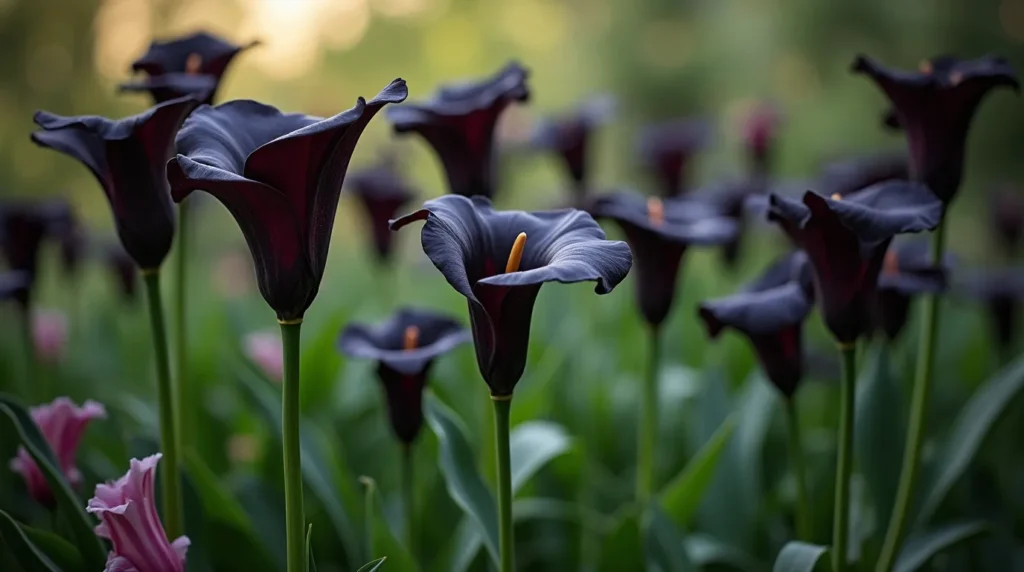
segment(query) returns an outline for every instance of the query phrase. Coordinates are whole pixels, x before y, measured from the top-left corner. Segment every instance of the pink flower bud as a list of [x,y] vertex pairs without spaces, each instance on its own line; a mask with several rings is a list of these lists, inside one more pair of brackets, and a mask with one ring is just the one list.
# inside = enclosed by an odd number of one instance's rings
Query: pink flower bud
[[42,310],[34,313],[32,320],[32,335],[34,350],[37,358],[42,361],[50,363],[56,363],[62,360],[65,352],[68,335],[67,320],[63,313],[53,310]]
[[265,375],[273,381],[280,382],[283,378],[283,350],[281,338],[277,333],[265,330],[250,333],[243,339],[243,348],[246,356],[263,371]]

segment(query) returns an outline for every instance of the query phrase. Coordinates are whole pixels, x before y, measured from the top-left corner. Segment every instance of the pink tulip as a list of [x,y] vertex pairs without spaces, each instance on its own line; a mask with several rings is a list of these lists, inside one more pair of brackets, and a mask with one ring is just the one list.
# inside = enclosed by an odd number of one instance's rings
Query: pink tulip
[[[31,416],[40,429],[45,439],[53,451],[68,482],[74,487],[81,485],[81,475],[75,465],[75,455],[86,426],[91,419],[106,418],[106,412],[102,405],[94,401],[87,401],[79,408],[68,397],[59,397],[49,404],[31,408]],[[53,505],[52,493],[39,467],[24,448],[19,448],[16,456],[9,465],[13,471],[20,473],[25,480],[29,494],[38,502],[47,505]]]
[[64,314],[58,311],[47,310],[34,313],[32,321],[32,336],[35,355],[39,360],[50,363],[57,363],[63,358],[65,351],[68,336],[67,320]]
[[154,495],[155,468],[161,457],[159,453],[140,460],[131,458],[129,472],[115,482],[97,485],[94,497],[88,501],[87,511],[98,516],[102,522],[95,529],[96,534],[111,541],[113,549],[109,554],[104,572],[184,572],[186,555],[190,542],[187,536],[182,536],[169,543],[158,515]]
[[274,381],[280,382],[283,377],[283,350],[281,338],[277,333],[270,331],[259,331],[250,333],[245,338],[243,342],[245,355],[262,370],[267,377]]

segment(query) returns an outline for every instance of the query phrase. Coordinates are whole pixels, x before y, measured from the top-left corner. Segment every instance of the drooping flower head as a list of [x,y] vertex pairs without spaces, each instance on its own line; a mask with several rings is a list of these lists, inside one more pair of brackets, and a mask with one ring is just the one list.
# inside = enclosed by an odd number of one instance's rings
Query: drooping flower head
[[392,250],[392,234],[389,223],[407,203],[411,202],[417,193],[411,188],[394,166],[386,162],[371,168],[351,173],[347,178],[346,187],[350,193],[356,196],[363,205],[376,254],[380,262],[387,262],[390,258]]
[[102,187],[110,204],[118,235],[125,249],[141,269],[158,269],[171,248],[175,227],[175,220],[166,177],[166,162],[172,155],[175,135],[185,118],[199,103],[187,97],[162,103],[140,114],[118,120],[95,116],[62,117],[40,110],[33,119],[43,129],[32,134],[32,140],[37,144],[68,155],[79,161],[90,170]]
[[735,221],[720,215],[713,206],[695,200],[647,198],[636,193],[621,192],[599,198],[592,207],[594,216],[615,221],[624,232],[635,260],[636,270],[636,284],[634,289],[641,314],[652,328],[660,326],[668,314],[675,297],[678,271],[684,253],[689,246],[721,245],[735,238],[737,227]]
[[[82,476],[75,464],[75,456],[85,430],[90,420],[104,418],[106,414],[104,407],[95,401],[86,401],[80,408],[66,397],[61,397],[48,404],[31,408],[30,413],[53,452],[68,483],[75,487],[81,486]],[[16,457],[11,460],[10,467],[24,478],[29,495],[38,502],[48,506],[53,506],[54,498],[42,472],[27,450],[19,446]]]
[[550,118],[539,123],[532,138],[532,145],[536,148],[550,151],[558,155],[572,183],[577,199],[588,191],[590,170],[588,166],[588,155],[594,130],[610,119],[614,111],[614,100],[607,96],[598,96],[592,98],[563,116]]
[[105,572],[184,572],[187,550],[191,541],[186,535],[169,542],[157,511],[154,484],[157,464],[162,455],[158,453],[140,460],[131,458],[129,471],[117,481],[96,485],[95,496],[88,501],[87,511],[100,519],[100,523],[95,529],[96,534],[112,543],[113,549],[108,555]]
[[890,241],[897,234],[919,232],[936,228],[942,216],[943,204],[924,186],[908,182],[890,181],[854,193],[847,197],[835,194],[828,198],[807,190],[801,201],[774,194],[770,196],[769,219],[778,223],[794,242],[806,251],[814,271],[816,292],[825,323],[839,343],[854,343],[858,337],[870,331],[872,310],[879,275]]
[[749,156],[753,174],[757,177],[767,176],[770,171],[773,152],[773,147],[781,120],[781,114],[777,106],[767,102],[763,102],[756,105],[746,118],[743,127],[742,137]]
[[801,344],[803,323],[812,307],[810,270],[805,253],[798,251],[780,259],[760,278],[736,294],[702,303],[699,308],[699,315],[703,320],[710,337],[715,338],[725,329],[732,328],[747,336],[755,350],[767,377],[785,397],[792,398],[804,374],[804,358]]
[[908,144],[913,179],[924,183],[947,204],[953,199],[961,182],[967,135],[975,111],[988,92],[997,87],[1006,86],[1019,90],[1019,84],[1013,69],[1005,59],[991,56],[966,61],[944,55],[922,62],[917,71],[904,71],[888,68],[861,54],[854,60],[852,71],[867,74],[885,94],[892,104],[895,123],[904,130]]
[[389,110],[388,115],[396,133],[416,132],[432,147],[443,165],[451,193],[468,197],[476,195],[493,197],[496,185],[494,163],[494,135],[496,123],[504,110],[513,102],[522,102],[528,99],[527,70],[513,61],[493,76],[481,81],[442,87],[427,101],[399,106]]
[[423,250],[452,287],[467,299],[478,364],[483,378],[494,396],[510,396],[524,371],[533,306],[542,285],[547,282],[572,283],[595,280],[597,294],[609,293],[628,273],[632,259],[626,243],[605,240],[605,234],[589,214],[573,209],[530,213],[519,211],[495,211],[487,198],[479,197],[446,196],[425,203],[422,209],[393,221],[392,228],[397,230],[417,220],[426,220],[420,236]]
[[67,318],[62,312],[55,310],[38,310],[33,312],[32,321],[32,334],[33,348],[38,359],[43,362],[56,363],[63,359],[66,349],[68,333]]
[[966,276],[960,281],[959,288],[966,296],[984,304],[989,313],[989,319],[992,335],[997,347],[1004,351],[1010,349],[1018,336],[1021,300],[1024,300],[1024,268],[1012,267],[989,270],[978,270]]
[[279,383],[283,380],[284,368],[283,346],[279,332],[275,331],[264,330],[250,333],[243,338],[243,351],[247,358],[254,364],[271,380]]
[[342,331],[339,341],[340,351],[350,357],[376,360],[377,374],[382,383],[390,421],[395,435],[402,443],[409,445],[414,441],[423,424],[422,395],[428,381],[429,372],[434,360],[456,347],[471,340],[471,333],[454,319],[426,310],[402,308],[385,321],[377,324],[350,324]]
[[890,341],[896,339],[906,323],[913,297],[922,294],[936,294],[946,290],[948,279],[948,261],[938,265],[931,264],[929,246],[926,241],[914,240],[891,245],[887,251],[879,277],[874,312],[876,326],[880,328]]
[[637,148],[642,164],[646,166],[656,178],[659,193],[664,197],[674,197],[686,193],[689,189],[687,182],[688,166],[693,157],[704,148],[710,138],[711,128],[707,121],[697,118],[690,118],[648,125],[641,132],[637,142]]
[[333,225],[343,181],[355,146],[366,125],[384,105],[403,101],[407,95],[406,82],[397,78],[368,103],[360,97],[353,108],[327,119],[300,114],[285,114],[272,107],[249,100],[232,101],[215,107],[202,106],[186,122],[177,138],[178,156],[166,165],[174,200],[180,202],[192,192],[200,189],[216,197],[231,213],[243,232],[254,260],[259,291],[281,321],[299,319],[315,298],[325,267]]
[[156,104],[191,94],[204,103],[212,103],[222,77],[231,61],[242,51],[259,44],[255,41],[245,45],[236,45],[224,39],[205,32],[201,32],[167,41],[153,41],[145,54],[133,62],[131,70],[146,73],[145,79],[122,84],[121,89],[128,91],[148,91]]

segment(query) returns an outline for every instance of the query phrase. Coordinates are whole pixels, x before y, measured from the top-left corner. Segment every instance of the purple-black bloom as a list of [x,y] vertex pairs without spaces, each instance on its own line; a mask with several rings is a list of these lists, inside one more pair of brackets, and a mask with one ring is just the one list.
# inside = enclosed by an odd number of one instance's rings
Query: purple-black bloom
[[280,320],[299,320],[315,298],[322,278],[341,189],[352,154],[362,132],[374,115],[387,104],[403,101],[407,95],[406,82],[397,78],[368,103],[360,97],[353,108],[327,119],[300,114],[285,114],[272,107],[249,100],[232,101],[215,107],[202,106],[187,120],[177,138],[178,155],[166,167],[174,201],[180,202],[196,189],[214,195],[231,213],[243,232],[253,257],[260,292]]
[[658,327],[668,315],[675,297],[678,271],[684,253],[689,246],[720,245],[733,240],[737,231],[736,222],[720,215],[712,205],[686,198],[668,199],[648,198],[636,193],[620,192],[597,199],[591,209],[595,217],[609,219],[617,223],[623,231],[635,259],[636,279],[635,293],[640,311],[650,326]]
[[393,238],[389,223],[403,207],[414,199],[417,193],[412,189],[397,170],[391,164],[383,163],[374,167],[349,174],[346,181],[346,187],[349,193],[355,195],[363,206],[376,254],[381,262],[387,262],[390,258]]
[[472,334],[456,320],[430,311],[403,307],[385,321],[377,324],[349,324],[339,337],[339,348],[346,356],[377,361],[377,374],[382,383],[390,421],[397,438],[407,446],[415,440],[423,424],[422,397],[433,361],[457,346],[472,340]]
[[918,71],[905,71],[888,68],[861,54],[854,60],[852,71],[867,74],[890,100],[895,121],[905,132],[909,148],[912,178],[925,184],[947,204],[953,199],[961,182],[967,135],[975,111],[988,92],[1003,85],[1019,91],[1019,84],[1013,69],[1005,59],[993,55],[966,61],[944,55],[921,63]]
[[767,377],[785,397],[792,398],[804,374],[804,358],[801,346],[802,324],[812,308],[812,293],[810,289],[810,270],[804,252],[797,251],[780,259],[760,278],[736,294],[702,303],[698,310],[710,337],[715,338],[726,328],[733,328],[748,337],[756,352]]
[[96,116],[63,117],[42,111],[36,113],[34,120],[43,129],[32,134],[32,140],[37,144],[66,154],[79,161],[89,169],[103,188],[111,207],[118,235],[126,250],[141,269],[157,269],[170,250],[175,228],[175,220],[166,175],[166,162],[172,156],[174,137],[185,118],[198,104],[194,99],[182,98],[162,103],[140,114],[117,120]]
[[528,100],[527,70],[514,62],[507,65],[495,75],[482,81],[442,87],[427,101],[399,106],[389,110],[388,115],[397,133],[417,132],[433,148],[443,165],[451,193],[468,197],[476,195],[493,197],[495,189],[494,148],[495,127],[501,114],[511,103]]
[[664,197],[674,197],[686,193],[689,189],[687,183],[688,167],[694,156],[705,147],[710,137],[711,129],[707,121],[696,118],[692,118],[648,125],[641,132],[637,142],[637,148],[642,164],[646,166],[656,178],[659,193]]
[[909,182],[891,181],[846,196],[834,195],[830,198],[808,191],[801,201],[774,194],[770,196],[769,219],[777,222],[796,244],[806,251],[814,271],[816,292],[825,323],[840,344],[852,343],[860,336],[870,331],[872,310],[879,275],[889,243],[895,235],[935,229],[941,219],[944,206],[925,186]]
[[599,96],[590,99],[574,110],[562,116],[548,119],[540,122],[532,138],[532,145],[536,148],[550,151],[558,155],[571,181],[578,201],[589,189],[589,176],[591,172],[587,156],[590,151],[593,132],[610,119],[614,110],[614,101],[608,96]]
[[236,45],[226,40],[205,32],[199,32],[191,35],[167,41],[153,41],[147,52],[132,64],[133,71],[146,73],[145,79],[122,84],[121,89],[128,91],[148,91],[156,103],[191,95],[205,103],[212,103],[222,77],[230,63],[239,52],[259,44],[255,41],[245,45]]
[[828,195],[837,194],[845,197],[855,192],[886,181],[909,179],[909,168],[907,156],[903,153],[884,152],[844,158],[829,162],[821,167],[815,188]]
[[875,309],[875,323],[891,341],[899,335],[907,320],[912,298],[920,294],[936,294],[946,290],[948,278],[948,264],[935,265],[931,263],[929,245],[924,241],[905,241],[891,245],[886,254],[878,281]]
[[587,213],[572,209],[530,213],[519,211],[496,211],[485,197],[467,198],[455,195],[427,201],[420,210],[393,221],[392,228],[397,230],[417,220],[426,220],[420,236],[424,251],[453,288],[467,298],[478,364],[483,378],[494,396],[510,396],[525,367],[533,305],[542,285],[547,282],[572,283],[595,280],[597,294],[609,293],[628,273],[632,260],[628,246],[621,242],[605,240],[605,233]]
[[0,246],[9,270],[21,272],[27,287],[14,290],[14,295],[23,308],[28,306],[32,288],[36,277],[40,249],[51,225],[50,211],[39,204],[26,202],[13,202],[0,205]]

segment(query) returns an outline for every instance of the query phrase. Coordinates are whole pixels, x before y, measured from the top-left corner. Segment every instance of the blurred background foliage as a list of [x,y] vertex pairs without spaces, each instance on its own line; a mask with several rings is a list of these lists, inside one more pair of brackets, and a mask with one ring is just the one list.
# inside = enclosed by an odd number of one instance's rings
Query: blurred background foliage
[[[869,81],[847,70],[858,51],[905,68],[936,54],[1001,54],[1024,71],[1024,0],[843,1],[789,0],[0,0],[0,191],[2,198],[68,196],[94,236],[113,236],[109,210],[95,182],[81,165],[29,143],[33,111],[127,116],[148,106],[146,95],[116,93],[149,41],[206,29],[237,42],[263,41],[234,60],[218,95],[221,101],[248,97],[292,111],[332,116],[400,76],[409,82],[411,100],[426,98],[439,83],[489,74],[511,58],[531,69],[532,102],[505,112],[498,206],[537,209],[563,203],[566,185],[556,160],[519,151],[536,118],[565,109],[600,91],[619,100],[617,119],[598,133],[593,178],[599,188],[653,186],[633,153],[637,127],[651,120],[699,114],[715,122],[717,136],[697,161],[696,185],[745,173],[739,126],[757,101],[774,101],[783,112],[774,173],[779,178],[807,179],[821,162],[841,155],[904,147],[903,137],[881,129],[885,99]],[[612,520],[587,531],[542,521],[519,534],[521,568],[543,560],[552,569],[596,569],[603,534],[630,495],[637,385],[646,356],[629,278],[616,292],[598,299],[587,285],[545,287],[535,312],[529,364],[513,409],[513,420],[554,419],[574,438],[571,451],[529,485],[527,493],[576,502]],[[339,503],[358,527],[362,508],[356,475],[378,479],[388,517],[397,521],[397,447],[392,446],[371,364],[346,361],[334,349],[339,328],[353,319],[377,320],[402,303],[425,305],[463,316],[465,304],[421,255],[416,231],[400,232],[401,264],[393,269],[374,266],[359,207],[350,197],[341,201],[325,280],[303,328],[303,403],[313,476],[307,468],[307,511],[326,569],[346,569]],[[749,240],[749,253],[736,274],[721,268],[718,251],[687,254],[680,297],[666,326],[658,481],[673,476],[734,410],[745,419],[693,528],[769,564],[788,533],[779,507],[791,504],[793,485],[786,475],[782,416],[768,413],[775,400],[766,384],[750,377],[754,362],[746,343],[734,334],[709,345],[693,311],[699,300],[732,292],[741,280],[758,273],[784,242],[777,229],[765,227]],[[240,355],[243,334],[275,325],[252,281],[251,263],[240,233],[223,208],[199,195],[188,324],[194,399],[184,409],[194,451],[187,465],[193,503],[211,519],[196,536],[219,540],[226,530],[246,538],[248,518],[273,563],[283,551],[273,400]],[[123,473],[127,457],[152,452],[155,429],[149,332],[141,304],[126,308],[97,264],[70,289],[61,282],[54,249],[47,260],[38,294],[40,307],[62,306],[71,316],[72,339],[66,361],[43,371],[76,401],[96,397],[112,410],[111,420],[92,424],[80,462],[88,485]],[[996,263],[985,221],[988,189],[1024,177],[1024,121],[1020,99],[998,92],[981,106],[969,139],[965,182],[952,214],[951,250],[975,264]],[[953,300],[943,315],[931,429],[941,432],[979,382],[999,366],[979,308]],[[464,420],[483,475],[493,480],[490,410],[471,350],[463,348],[434,368],[433,391]],[[441,547],[425,568],[443,571],[458,544],[450,537],[461,516],[436,468],[438,442],[424,430],[417,462],[421,546]],[[1019,485],[1024,463],[1007,459],[1022,416],[1005,423],[985,457],[995,469],[980,472],[953,509],[1006,510],[1007,531],[1021,526],[1024,507]],[[799,394],[817,522],[827,522],[830,513],[835,387],[811,383]],[[432,151],[419,139],[393,141],[384,116],[372,122],[352,159],[357,168],[393,151],[425,198],[444,193],[444,178]],[[9,380],[22,372],[17,328],[0,328],[0,375]],[[218,569],[254,547],[234,538],[222,541],[237,552],[219,555],[215,541],[193,542],[193,554]],[[909,385],[917,327],[908,327],[893,358],[895,375]],[[31,523],[44,518],[24,499],[0,493],[0,505]],[[1017,496],[981,506],[972,492],[990,482]],[[807,345],[832,352],[816,316]],[[868,517],[859,532],[880,537],[885,522]],[[17,491],[16,476],[0,470],[0,491]],[[833,380],[834,364],[826,358],[816,377]],[[1020,542],[1002,537],[1012,555]],[[15,444],[1,439],[5,459]],[[3,308],[4,327],[14,310]],[[814,540],[828,541],[824,526]]]

